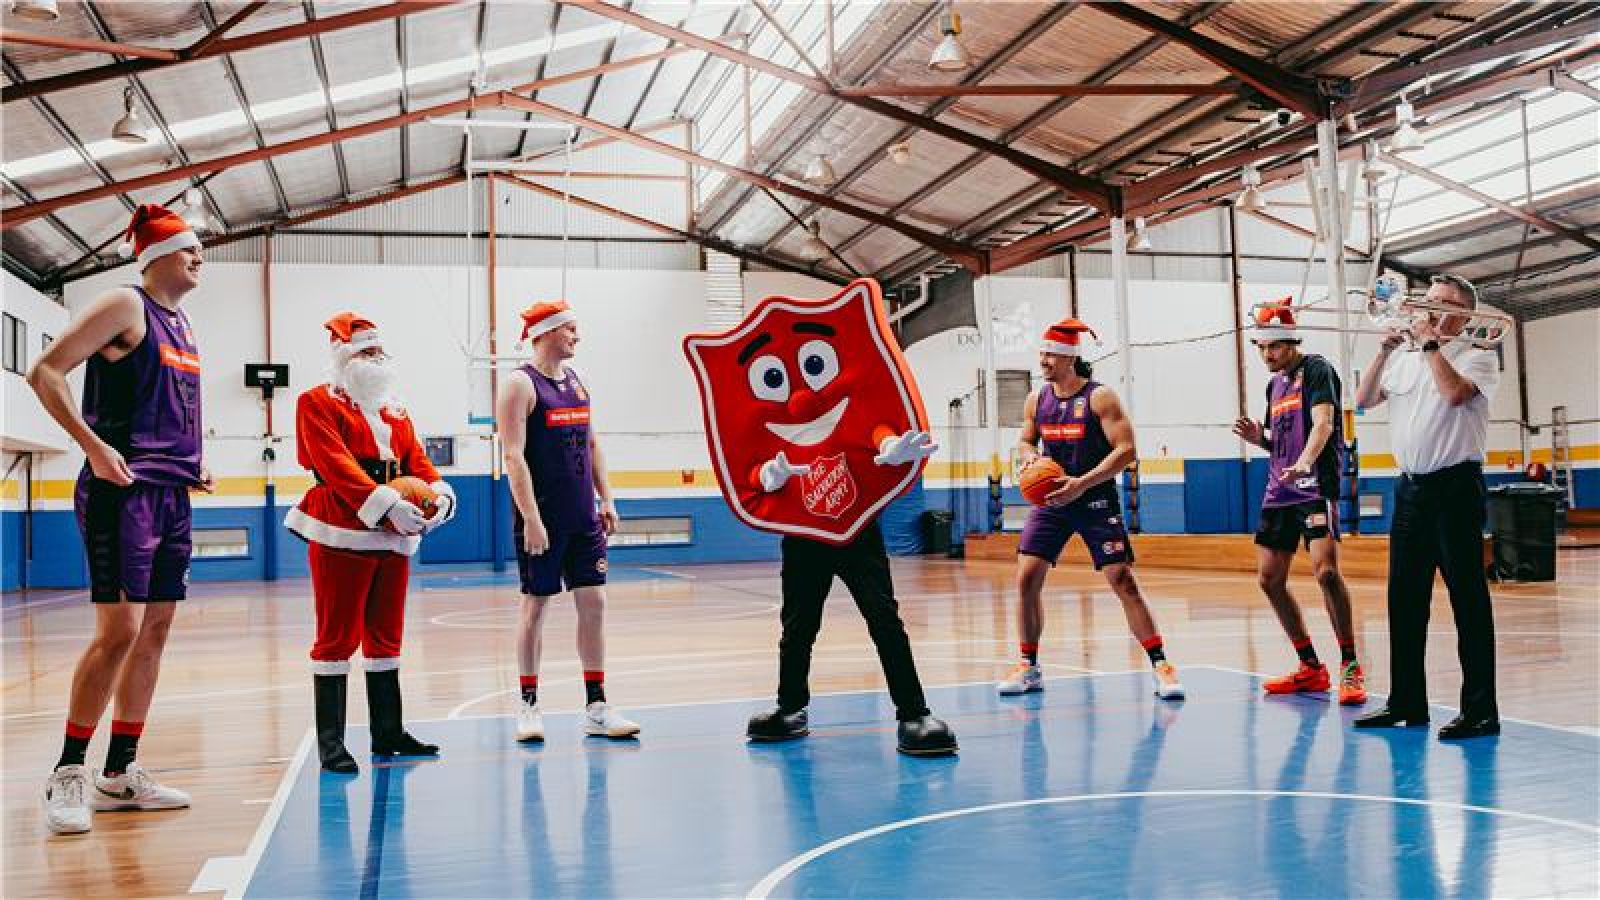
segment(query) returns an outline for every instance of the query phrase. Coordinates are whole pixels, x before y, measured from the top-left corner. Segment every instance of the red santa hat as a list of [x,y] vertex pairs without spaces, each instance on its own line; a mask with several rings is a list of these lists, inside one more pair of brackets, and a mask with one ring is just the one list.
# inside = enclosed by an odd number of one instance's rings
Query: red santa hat
[[201,240],[182,217],[157,204],[145,204],[137,207],[124,234],[124,240],[118,247],[118,254],[125,258],[136,256],[141,271],[157,258],[187,248],[201,248]]
[[520,313],[524,325],[520,341],[525,343],[565,324],[576,321],[576,315],[565,300],[534,303]]
[[1291,305],[1291,298],[1285,297],[1277,300],[1259,304],[1252,310],[1252,341],[1259,343],[1282,341],[1300,341],[1296,320]]
[[1098,335],[1086,324],[1074,318],[1068,318],[1049,326],[1044,333],[1039,349],[1041,352],[1065,356],[1080,356],[1085,343],[1082,336],[1085,332],[1098,341]]
[[330,342],[336,359],[346,360],[367,349],[376,347],[381,349],[383,345],[376,325],[371,321],[347,310],[335,316],[324,323],[330,334]]

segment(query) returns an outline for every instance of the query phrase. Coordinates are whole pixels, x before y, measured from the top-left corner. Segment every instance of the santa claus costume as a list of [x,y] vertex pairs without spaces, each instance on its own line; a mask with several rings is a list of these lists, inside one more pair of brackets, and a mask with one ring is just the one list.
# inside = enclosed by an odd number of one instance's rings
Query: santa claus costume
[[[333,381],[306,390],[298,399],[296,421],[298,460],[317,482],[285,519],[286,528],[307,541],[316,612],[316,639],[310,653],[314,675],[318,752],[324,770],[354,774],[358,766],[343,745],[349,658],[360,648],[365,664],[372,753],[384,756],[438,755],[438,747],[418,740],[404,730],[398,672],[410,559],[424,535],[455,515],[455,494],[426,457],[410,420],[393,393],[394,375],[375,324],[348,311],[327,321],[333,359]],[[439,497],[436,511],[430,518],[387,483],[405,474],[427,481]]]

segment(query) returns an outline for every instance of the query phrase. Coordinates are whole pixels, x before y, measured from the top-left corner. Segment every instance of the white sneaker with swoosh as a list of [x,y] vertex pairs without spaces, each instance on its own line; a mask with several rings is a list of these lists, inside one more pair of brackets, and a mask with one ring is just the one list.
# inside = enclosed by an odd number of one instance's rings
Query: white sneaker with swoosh
[[96,775],[91,807],[97,811],[144,810],[160,810],[190,807],[190,797],[184,791],[164,786],[155,781],[144,768],[137,763],[129,764],[127,771],[117,776]]

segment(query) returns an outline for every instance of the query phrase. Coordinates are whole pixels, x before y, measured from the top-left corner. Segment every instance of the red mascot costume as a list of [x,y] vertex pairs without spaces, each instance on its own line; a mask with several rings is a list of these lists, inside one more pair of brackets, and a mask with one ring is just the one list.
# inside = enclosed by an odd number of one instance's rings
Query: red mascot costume
[[[438,755],[438,746],[420,742],[404,730],[398,674],[410,556],[416,552],[422,536],[454,516],[456,498],[424,454],[411,421],[393,391],[394,373],[373,322],[347,311],[329,320],[334,380],[303,392],[298,399],[296,422],[298,463],[313,474],[317,482],[285,519],[287,528],[308,542],[316,612],[316,639],[310,653],[314,675],[318,753],[324,770],[354,774],[358,767],[344,745],[347,679],[351,657],[359,647],[365,661],[372,753],[384,756]],[[430,518],[387,483],[405,474],[427,481],[437,495],[437,509]]]
[[808,669],[826,598],[835,576],[844,580],[869,627],[899,720],[899,751],[915,755],[946,755],[957,750],[950,728],[929,713],[894,595],[887,552],[877,518],[884,507],[915,483],[936,446],[931,439],[920,395],[885,315],[878,283],[862,278],[827,300],[767,297],[729,332],[687,336],[684,347],[699,384],[713,468],[730,508],[746,524],[782,535],[782,631],[777,709],[751,718],[746,735],[757,742],[793,739],[808,734]]

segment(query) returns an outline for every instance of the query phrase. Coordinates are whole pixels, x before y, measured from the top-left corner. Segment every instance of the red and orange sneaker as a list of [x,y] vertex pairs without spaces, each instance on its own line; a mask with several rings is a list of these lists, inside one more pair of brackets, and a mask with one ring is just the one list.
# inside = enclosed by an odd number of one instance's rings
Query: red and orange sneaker
[[1305,692],[1324,692],[1330,689],[1330,678],[1327,668],[1320,664],[1312,666],[1302,662],[1295,672],[1284,676],[1268,679],[1262,684],[1267,694],[1287,694]]
[[1338,691],[1338,700],[1341,705],[1360,705],[1365,703],[1367,699],[1367,693],[1364,686],[1364,673],[1358,661],[1353,660],[1343,666]]

